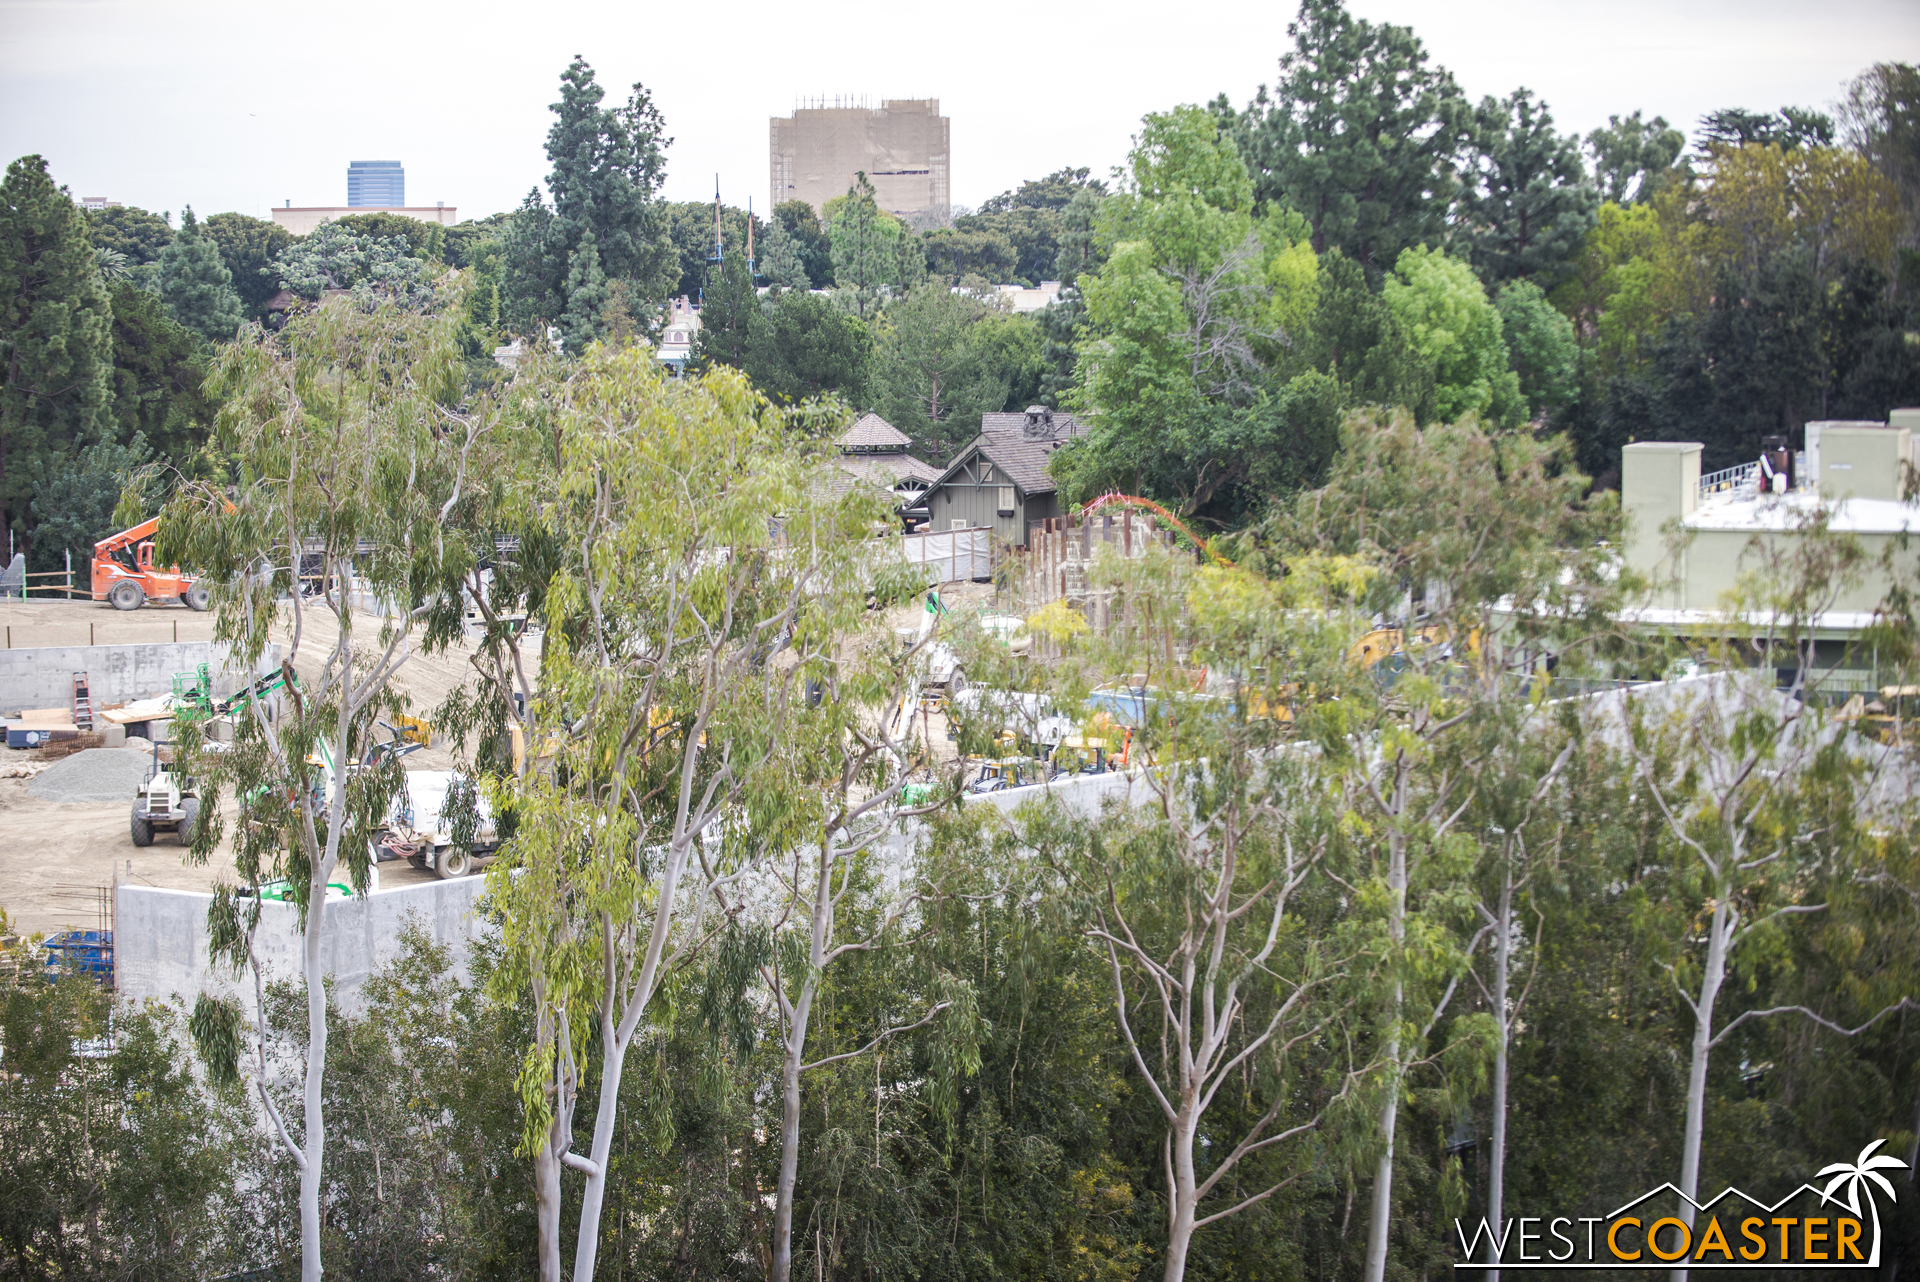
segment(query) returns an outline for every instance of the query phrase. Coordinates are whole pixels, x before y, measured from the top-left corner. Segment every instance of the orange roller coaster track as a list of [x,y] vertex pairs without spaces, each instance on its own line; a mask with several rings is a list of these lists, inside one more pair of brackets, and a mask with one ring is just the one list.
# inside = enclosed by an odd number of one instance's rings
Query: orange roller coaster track
[[1144,497],[1108,492],[1093,499],[1081,509],[1079,515],[1084,518],[1104,507],[1137,507],[1152,511],[1165,519],[1189,538],[1193,543],[1216,563],[1230,568],[1233,563],[1210,548],[1208,540],[1202,538],[1177,516],[1160,504]]

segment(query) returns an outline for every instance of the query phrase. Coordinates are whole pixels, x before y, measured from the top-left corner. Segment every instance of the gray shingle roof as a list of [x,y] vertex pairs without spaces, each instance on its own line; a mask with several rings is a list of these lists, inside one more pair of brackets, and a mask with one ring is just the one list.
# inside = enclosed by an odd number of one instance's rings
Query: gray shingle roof
[[838,444],[844,450],[906,449],[911,443],[911,439],[876,414],[868,413],[859,418],[840,438]]
[[940,474],[941,481],[977,450],[1004,473],[1028,497],[1053,493],[1057,486],[1046,470],[1051,455],[1060,443],[1085,434],[1088,428],[1067,412],[1052,411],[1050,424],[1045,421],[1040,406],[1024,412],[991,412],[982,415],[982,433],[957,452],[948,468]]

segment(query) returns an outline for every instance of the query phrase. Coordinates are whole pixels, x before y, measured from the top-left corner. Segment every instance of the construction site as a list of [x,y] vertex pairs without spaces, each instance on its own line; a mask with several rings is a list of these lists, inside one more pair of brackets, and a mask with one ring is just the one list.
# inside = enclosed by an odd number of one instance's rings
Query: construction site
[[[239,664],[216,633],[204,586],[152,564],[151,531],[138,527],[100,545],[86,587],[21,578],[0,601],[0,721],[7,742],[0,766],[0,902],[6,934],[43,943],[136,997],[192,992],[205,966],[204,918],[208,894],[236,877],[227,843],[200,864],[187,851],[203,803],[192,780],[174,776],[172,746],[180,719],[202,718],[209,739],[230,738],[234,721],[256,702],[276,711],[286,683],[315,677],[315,662],[335,641],[330,611],[303,610],[303,646],[287,665],[290,606],[284,606],[274,640],[254,665]],[[447,778],[456,756],[424,716],[469,674],[470,647],[457,642],[443,653],[410,655],[395,681],[411,713],[387,728],[407,760],[409,779]],[[376,864],[377,893],[420,888],[433,902],[410,896],[407,907],[459,935],[471,929],[470,903],[481,882],[440,892],[428,888],[449,880],[447,871],[398,859]],[[364,959],[341,958],[344,975],[373,963],[371,937]],[[239,808],[227,795],[218,802],[229,835]],[[146,966],[129,973],[130,953]],[[474,861],[462,860],[458,873],[473,872]]]

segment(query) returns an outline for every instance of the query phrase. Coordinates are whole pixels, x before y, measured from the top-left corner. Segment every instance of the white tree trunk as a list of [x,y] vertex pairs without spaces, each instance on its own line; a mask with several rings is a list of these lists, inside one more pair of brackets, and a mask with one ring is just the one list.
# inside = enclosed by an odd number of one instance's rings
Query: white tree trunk
[[590,1282],[596,1269],[599,1224],[603,1208],[607,1174],[625,1056],[631,1044],[631,1035],[621,1036],[610,1012],[602,1021],[602,1059],[601,1082],[589,1159],[595,1166],[588,1172],[583,1190],[579,1233],[573,1277],[578,1282]]
[[304,1084],[304,1165],[300,1174],[300,1195],[302,1282],[318,1282],[322,1275],[320,1228],[320,1199],[325,1141],[322,1091],[327,1049],[327,1003],[321,955],[324,903],[331,863],[329,859],[316,869],[311,887],[303,943],[303,976],[307,990],[308,1044]]
[[1198,1200],[1194,1152],[1198,1115],[1196,1093],[1189,1084],[1179,1115],[1169,1133],[1170,1155],[1170,1170],[1173,1180],[1169,1204],[1169,1239],[1163,1276],[1166,1282],[1182,1282],[1192,1237],[1194,1233]]
[[782,1092],[781,1157],[777,1187],[770,1282],[787,1282],[791,1273],[793,1207],[796,1188],[800,1122],[803,1100],[800,1083],[800,1075],[815,983],[810,978],[802,984],[798,1001],[794,1004],[783,1052]]
[[[1388,1013],[1391,1031],[1386,1052],[1389,1078],[1380,1116],[1380,1135],[1384,1148],[1376,1171],[1364,1282],[1383,1282],[1390,1234],[1395,1139],[1401,1073],[1399,1029],[1404,1003],[1404,984],[1396,977]],[[1408,878],[1407,838],[1397,822],[1389,835],[1389,934],[1393,964],[1397,970],[1406,929]],[[1392,819],[1398,822],[1406,813],[1408,764],[1403,756],[1396,766]]]
[[[1717,888],[1706,957],[1694,1010],[1695,1019],[1684,1131],[1680,1188],[1682,1195],[1678,1214],[1691,1233],[1696,1217],[1693,1199],[1697,1199],[1707,1077],[1712,1042],[1715,1004],[1725,976],[1729,930],[1726,886]],[[1686,1282],[1690,1271],[1684,1267],[1670,1271],[1670,1282]]]
[[[1506,1147],[1508,1081],[1511,1032],[1508,994],[1510,974],[1512,929],[1512,873],[1510,862],[1503,872],[1500,904],[1496,919],[1492,1003],[1498,1033],[1492,1083],[1492,1126],[1488,1204],[1488,1222],[1498,1233],[1504,1210],[1504,1162]],[[1500,1270],[1494,1267],[1487,1272],[1487,1282],[1499,1282]],[[1489,1242],[1490,1258],[1497,1264],[1497,1245]]]

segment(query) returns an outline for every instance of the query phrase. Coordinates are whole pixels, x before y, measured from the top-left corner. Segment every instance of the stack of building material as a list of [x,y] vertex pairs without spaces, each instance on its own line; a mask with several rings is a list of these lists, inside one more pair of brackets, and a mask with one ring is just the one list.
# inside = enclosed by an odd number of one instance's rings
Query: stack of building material
[[73,722],[71,710],[66,708],[48,709],[27,709],[5,722],[7,746],[11,749],[36,749],[53,742],[73,739],[81,733]]

